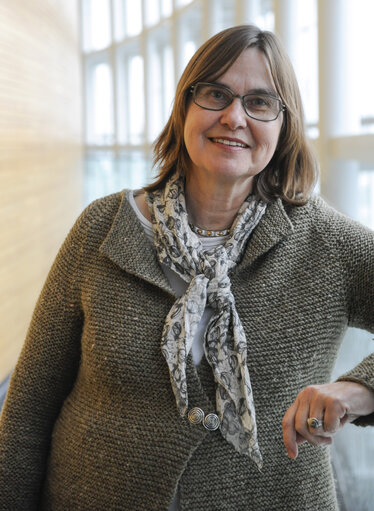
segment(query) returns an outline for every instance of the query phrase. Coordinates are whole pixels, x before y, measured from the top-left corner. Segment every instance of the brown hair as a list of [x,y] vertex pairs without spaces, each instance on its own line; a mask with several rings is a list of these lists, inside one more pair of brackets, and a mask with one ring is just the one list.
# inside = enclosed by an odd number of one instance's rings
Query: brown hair
[[313,189],[318,175],[318,165],[306,139],[302,104],[298,84],[290,61],[278,38],[272,32],[262,31],[254,25],[241,25],[224,30],[212,37],[199,48],[189,62],[178,83],[172,112],[168,121],[154,145],[154,164],[159,166],[160,171],[155,182],[144,188],[149,191],[161,188],[173,173],[177,171],[183,173],[187,172],[190,164],[190,159],[184,143],[184,125],[189,103],[191,86],[200,81],[213,81],[226,72],[227,70],[245,49],[255,47],[264,53],[267,58],[276,89],[286,108],[276,151],[266,168],[254,177],[254,193],[267,202],[279,197],[289,203],[303,205]]

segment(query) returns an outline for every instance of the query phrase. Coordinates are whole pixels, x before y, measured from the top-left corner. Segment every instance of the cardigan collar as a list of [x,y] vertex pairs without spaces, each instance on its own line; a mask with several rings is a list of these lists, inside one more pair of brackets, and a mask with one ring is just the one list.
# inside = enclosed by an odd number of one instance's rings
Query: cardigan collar
[[[108,257],[116,264],[124,270],[158,287],[174,297],[176,297],[157,259],[156,251],[145,234],[141,224],[128,200],[128,191],[122,191],[121,196],[121,202],[117,213],[110,229],[100,248],[101,252]],[[268,251],[293,231],[293,225],[284,208],[281,200],[278,199],[268,205],[266,212],[250,238],[242,260],[235,270],[239,272],[245,269],[259,257]]]
[[268,204],[266,211],[253,233],[248,242],[247,247],[242,260],[237,267],[237,272],[244,270],[258,258],[270,250],[274,246],[293,232],[294,228],[292,223],[283,205],[282,201],[279,198],[275,201]]
[[141,224],[128,199],[129,192],[125,190],[121,193],[121,202],[119,208],[109,231],[99,250],[125,271],[138,277],[156,286],[170,294],[175,298],[175,294],[159,264],[155,250],[147,237]]

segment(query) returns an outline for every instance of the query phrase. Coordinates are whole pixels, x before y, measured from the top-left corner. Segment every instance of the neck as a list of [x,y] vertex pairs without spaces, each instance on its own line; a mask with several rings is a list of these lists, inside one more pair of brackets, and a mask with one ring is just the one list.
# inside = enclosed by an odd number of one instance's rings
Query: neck
[[219,183],[215,180],[209,183],[202,178],[188,175],[186,179],[185,193],[186,199],[186,204],[190,222],[195,226],[203,229],[216,231],[229,229],[233,223],[239,209],[244,201],[251,191],[252,183],[241,186],[236,183],[234,185],[230,183]]

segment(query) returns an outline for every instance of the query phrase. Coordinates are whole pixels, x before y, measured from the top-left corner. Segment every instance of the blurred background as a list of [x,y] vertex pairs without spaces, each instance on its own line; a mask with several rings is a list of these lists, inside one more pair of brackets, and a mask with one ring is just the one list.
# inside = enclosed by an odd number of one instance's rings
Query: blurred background
[[[169,116],[176,84],[184,67],[196,49],[215,32],[230,26],[251,22],[264,29],[275,31],[282,40],[294,65],[303,98],[308,134],[314,145],[321,164],[321,177],[317,191],[337,209],[374,229],[374,39],[374,2],[370,0],[32,0],[0,0],[0,221],[1,237],[0,268],[0,407],[5,395],[9,377],[18,357],[37,297],[58,249],[77,216],[87,204],[96,198],[126,188],[139,188],[152,178],[152,143]],[[359,428],[349,425],[335,439],[333,456],[342,511],[368,511],[373,509],[374,439],[372,428]],[[345,339],[336,364],[334,378],[372,352],[372,334],[350,329]]]

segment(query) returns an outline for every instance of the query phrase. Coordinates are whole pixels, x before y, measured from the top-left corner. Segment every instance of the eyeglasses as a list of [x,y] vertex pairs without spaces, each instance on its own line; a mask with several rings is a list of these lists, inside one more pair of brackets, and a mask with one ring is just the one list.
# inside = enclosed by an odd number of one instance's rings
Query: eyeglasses
[[209,110],[218,111],[222,110],[229,106],[235,98],[239,98],[247,115],[252,118],[259,121],[268,122],[276,120],[281,112],[285,110],[285,106],[280,99],[268,94],[258,93],[254,93],[243,95],[235,94],[226,86],[218,84],[203,82],[199,82],[191,87],[190,92],[192,92],[194,103],[202,108]]

